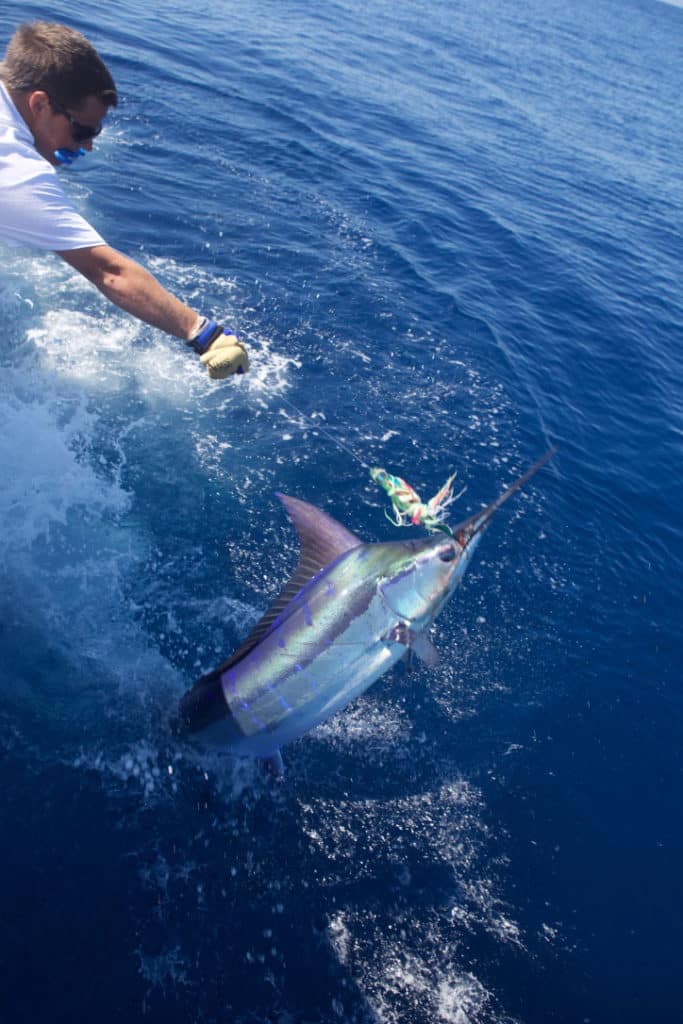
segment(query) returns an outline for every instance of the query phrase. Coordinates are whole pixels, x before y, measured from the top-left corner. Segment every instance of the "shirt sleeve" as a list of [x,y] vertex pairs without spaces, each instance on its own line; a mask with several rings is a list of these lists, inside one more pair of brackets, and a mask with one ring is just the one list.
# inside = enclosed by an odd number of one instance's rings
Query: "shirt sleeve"
[[104,239],[77,211],[65,194],[54,170],[49,166],[35,170],[35,163],[29,173],[0,188],[0,239],[10,246],[25,246],[52,251],[71,250],[105,244]]

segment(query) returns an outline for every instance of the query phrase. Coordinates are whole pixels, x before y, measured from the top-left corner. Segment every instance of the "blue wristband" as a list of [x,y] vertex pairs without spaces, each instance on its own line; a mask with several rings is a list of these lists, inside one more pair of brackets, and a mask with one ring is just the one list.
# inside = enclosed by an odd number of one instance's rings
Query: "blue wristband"
[[224,333],[224,328],[212,320],[208,320],[206,324],[194,338],[190,340],[186,343],[196,351],[200,355],[204,353],[217,338]]

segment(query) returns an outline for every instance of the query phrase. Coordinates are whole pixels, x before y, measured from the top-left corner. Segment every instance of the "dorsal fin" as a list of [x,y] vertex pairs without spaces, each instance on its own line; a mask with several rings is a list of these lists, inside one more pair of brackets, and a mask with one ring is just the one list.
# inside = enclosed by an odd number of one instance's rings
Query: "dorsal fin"
[[333,518],[315,506],[304,501],[275,492],[277,496],[285,507],[298,534],[301,546],[300,557],[295,577],[306,563],[310,566],[309,579],[325,566],[345,552],[361,544],[360,539]]
[[243,643],[233,655],[213,671],[197,680],[195,686],[210,682],[244,657],[270,630],[274,622],[294,596],[321,570],[341,555],[362,543],[359,538],[326,513],[309,503],[275,492],[277,496],[285,507],[299,536],[300,544],[300,555],[295,571],[273,603],[256,625]]

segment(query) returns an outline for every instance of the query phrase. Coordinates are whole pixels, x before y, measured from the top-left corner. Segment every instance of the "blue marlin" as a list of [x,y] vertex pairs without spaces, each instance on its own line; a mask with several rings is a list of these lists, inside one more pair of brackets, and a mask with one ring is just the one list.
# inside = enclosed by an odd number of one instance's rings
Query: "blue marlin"
[[437,664],[439,656],[429,637],[430,627],[458,585],[483,534],[496,511],[545,464],[555,451],[551,449],[491,504],[451,529],[451,537],[441,534],[423,539],[366,544],[326,513],[302,500],[278,494],[300,536],[300,557],[293,576],[238,650],[217,668],[200,678],[179,702],[183,727],[203,743],[265,760],[270,771],[279,779],[284,775],[280,748],[305,734],[343,708],[411,651],[430,667]]

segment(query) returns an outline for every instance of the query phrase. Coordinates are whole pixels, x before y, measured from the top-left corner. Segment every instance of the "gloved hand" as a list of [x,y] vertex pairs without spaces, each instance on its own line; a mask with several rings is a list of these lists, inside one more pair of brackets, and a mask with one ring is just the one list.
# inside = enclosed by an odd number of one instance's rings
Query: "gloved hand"
[[215,379],[223,379],[235,373],[243,375],[249,368],[249,361],[247,352],[244,346],[235,335],[223,333],[218,337],[200,357],[200,361],[206,366],[209,376]]
[[200,356],[200,360],[206,367],[210,377],[214,379],[223,379],[235,373],[240,374],[245,373],[249,368],[249,361],[247,352],[244,346],[235,335],[226,333],[223,327],[212,321],[206,321],[196,336],[187,342]]

